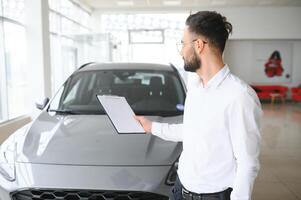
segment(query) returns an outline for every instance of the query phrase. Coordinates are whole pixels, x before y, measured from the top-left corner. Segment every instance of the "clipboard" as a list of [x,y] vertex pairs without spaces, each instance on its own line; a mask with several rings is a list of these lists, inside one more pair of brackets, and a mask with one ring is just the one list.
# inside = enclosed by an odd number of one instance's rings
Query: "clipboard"
[[134,118],[135,114],[130,106],[126,100],[125,97],[118,96],[102,95],[97,95],[97,97],[99,101],[103,107],[114,127],[119,134],[132,134],[145,133],[144,129],[143,128],[139,122]]

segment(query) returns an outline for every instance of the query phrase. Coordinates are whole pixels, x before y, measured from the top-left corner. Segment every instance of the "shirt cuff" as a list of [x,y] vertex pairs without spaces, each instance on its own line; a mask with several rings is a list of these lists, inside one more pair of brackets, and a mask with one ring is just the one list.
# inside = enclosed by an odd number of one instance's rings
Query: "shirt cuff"
[[231,195],[230,199],[233,200],[251,200],[251,199],[247,197],[245,198],[240,198],[232,197]]
[[156,122],[152,122],[152,125],[151,130],[152,134],[160,137],[162,131],[162,127],[161,123]]

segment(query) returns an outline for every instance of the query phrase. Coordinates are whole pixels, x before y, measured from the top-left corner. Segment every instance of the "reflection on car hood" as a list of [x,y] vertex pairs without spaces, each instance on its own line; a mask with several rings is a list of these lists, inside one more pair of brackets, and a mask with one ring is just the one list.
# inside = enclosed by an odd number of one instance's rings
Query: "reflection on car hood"
[[[28,132],[17,158],[17,162],[25,162],[47,164],[89,165],[171,165],[179,155],[181,151],[181,144],[177,143],[163,141],[159,138],[150,134],[118,134],[115,130],[109,119],[106,115],[51,115],[44,111],[34,122]],[[172,121],[175,123],[180,122],[182,118],[181,117],[173,117]],[[152,120],[161,121],[162,118],[152,118]]]

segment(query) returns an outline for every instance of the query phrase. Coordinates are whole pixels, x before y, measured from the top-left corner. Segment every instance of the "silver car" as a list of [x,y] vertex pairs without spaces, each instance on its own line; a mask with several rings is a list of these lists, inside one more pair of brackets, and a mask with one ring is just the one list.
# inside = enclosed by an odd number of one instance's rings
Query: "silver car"
[[186,89],[175,67],[167,65],[135,63],[117,63],[103,64],[91,63],[82,66],[71,75],[51,100],[47,99],[41,104],[36,104],[42,111],[38,117],[31,123],[20,129],[13,134],[1,145],[0,158],[0,199],[29,200],[55,199],[64,200],[167,200],[171,188],[175,181],[177,166],[177,161],[182,149],[181,143],[168,142],[150,134],[118,134],[102,107],[98,101],[96,95],[100,94],[124,96],[134,111],[136,115],[143,115],[154,121],[173,123],[182,123]]

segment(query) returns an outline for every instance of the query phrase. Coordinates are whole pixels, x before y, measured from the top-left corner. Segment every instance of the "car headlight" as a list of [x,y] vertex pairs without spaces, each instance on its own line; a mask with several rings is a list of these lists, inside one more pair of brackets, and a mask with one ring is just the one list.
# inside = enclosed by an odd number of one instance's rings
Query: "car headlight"
[[15,155],[14,156],[15,152],[16,151],[12,150],[12,147],[10,147],[7,149],[2,148],[2,146],[1,145],[0,156],[0,174],[2,174],[4,178],[8,180],[9,181],[14,181],[15,179],[15,165],[14,161]]
[[15,179],[15,158],[17,147],[16,139],[21,135],[25,133],[28,127],[27,125],[22,128],[21,128],[14,133],[7,139],[3,142],[0,148],[0,175],[1,175],[6,179],[9,181],[14,181]]
[[177,159],[172,166],[167,176],[165,183],[166,185],[170,185],[170,186],[174,185],[177,177],[178,163],[178,159]]

